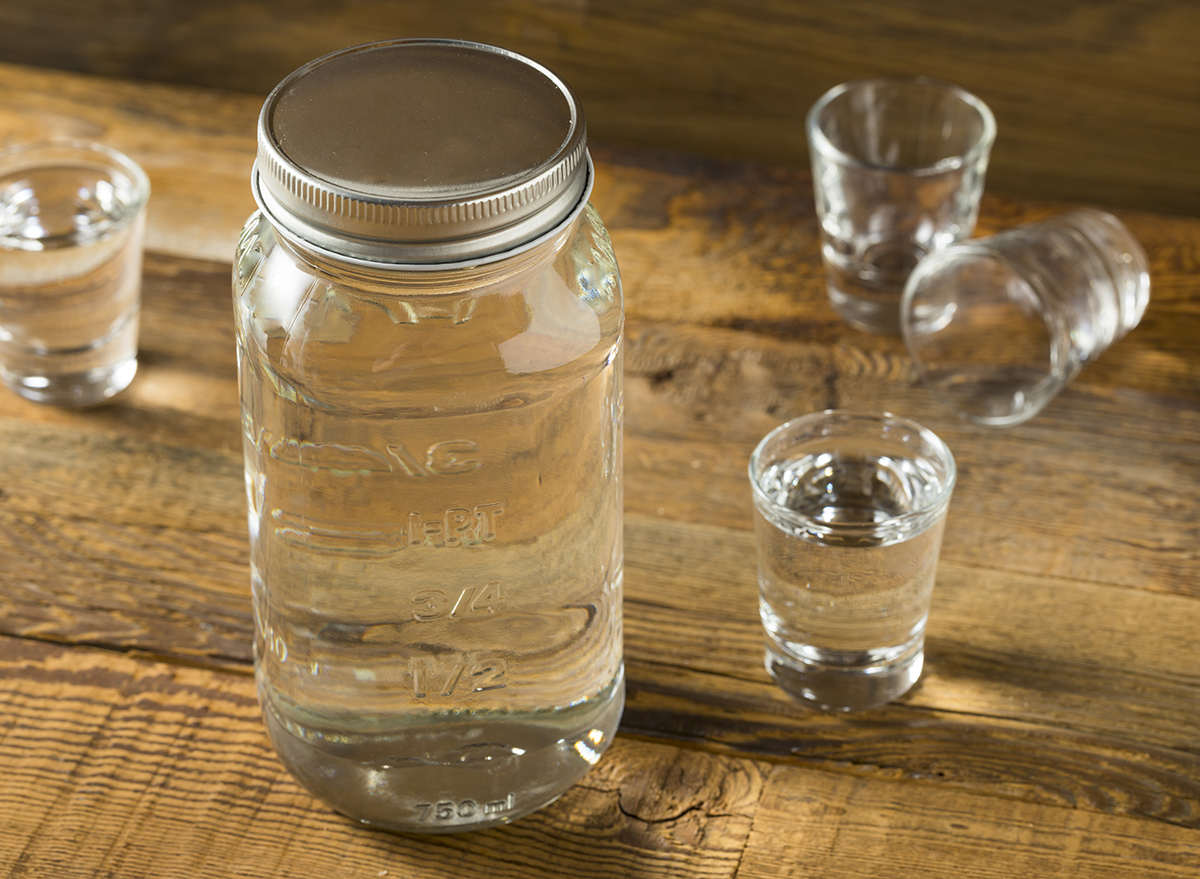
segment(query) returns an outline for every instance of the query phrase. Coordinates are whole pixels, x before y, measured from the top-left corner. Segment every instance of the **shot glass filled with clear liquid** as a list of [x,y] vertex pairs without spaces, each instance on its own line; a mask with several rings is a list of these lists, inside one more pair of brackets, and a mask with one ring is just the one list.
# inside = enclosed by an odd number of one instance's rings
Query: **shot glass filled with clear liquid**
[[63,406],[86,406],[101,402],[127,388],[136,371],[144,220],[150,185],[144,171],[127,157],[103,145],[71,142],[24,144],[0,152],[0,379],[14,392],[33,401]]
[[925,631],[944,523],[956,476],[954,457],[938,436],[911,421],[891,415],[827,411],[790,421],[768,434],[752,454],[749,470],[756,512],[761,617],[766,636],[765,667],[780,686],[792,696],[826,710],[846,711],[876,707],[903,695],[917,680],[922,670]]

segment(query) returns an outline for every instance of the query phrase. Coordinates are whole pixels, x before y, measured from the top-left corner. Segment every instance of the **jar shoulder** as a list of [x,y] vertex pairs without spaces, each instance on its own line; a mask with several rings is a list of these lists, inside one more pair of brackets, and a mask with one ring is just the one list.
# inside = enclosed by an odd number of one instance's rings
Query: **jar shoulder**
[[327,266],[315,266],[278,238],[268,221],[252,214],[240,238],[233,271],[234,306],[241,354],[285,381],[305,387],[311,396],[366,388],[402,391],[462,389],[485,377],[487,386],[566,380],[604,368],[616,359],[623,328],[623,304],[620,277],[609,236],[590,205],[555,249],[539,258],[459,272],[338,273]]

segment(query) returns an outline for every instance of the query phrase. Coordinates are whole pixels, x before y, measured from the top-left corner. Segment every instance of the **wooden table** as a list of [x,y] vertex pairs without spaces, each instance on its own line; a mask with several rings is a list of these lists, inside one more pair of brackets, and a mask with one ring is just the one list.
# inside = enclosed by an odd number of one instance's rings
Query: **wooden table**
[[[628,310],[626,401],[626,654],[630,693],[620,737],[596,769],[557,803],[510,826],[458,837],[416,838],[364,830],[305,795],[272,754],[261,725],[251,675],[251,621],[229,267],[236,232],[253,207],[248,190],[258,98],[0,66],[0,143],[66,133],[111,143],[143,163],[152,178],[140,375],[112,405],[80,413],[41,407],[0,392],[0,874],[9,877],[735,877],[1198,877],[1200,869],[1200,218],[1120,214],[1150,253],[1154,291],[1143,324],[1089,367],[1043,414],[1017,429],[985,430],[955,419],[920,386],[899,339],[864,335],[845,326],[825,300],[809,177],[802,171],[597,148],[596,204],[611,230],[624,275]],[[791,702],[763,672],[746,459],[759,437],[785,419],[830,406],[890,410],[922,421],[949,442],[960,464],[929,625],[926,672],[916,689],[891,707],[849,717],[825,715]],[[979,227],[984,234],[1065,209],[987,194]]]

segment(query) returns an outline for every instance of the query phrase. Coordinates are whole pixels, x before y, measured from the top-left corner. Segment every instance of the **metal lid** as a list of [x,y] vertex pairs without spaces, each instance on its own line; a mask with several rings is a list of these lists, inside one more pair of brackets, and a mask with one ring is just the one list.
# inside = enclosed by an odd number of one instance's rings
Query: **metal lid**
[[584,118],[574,93],[550,71],[523,56],[483,44],[444,40],[399,40],[354,47],[316,59],[285,78],[268,97],[260,114],[253,186],[259,205],[275,226],[308,246],[356,261],[425,264],[472,261],[516,248],[550,231],[575,211],[590,184]]

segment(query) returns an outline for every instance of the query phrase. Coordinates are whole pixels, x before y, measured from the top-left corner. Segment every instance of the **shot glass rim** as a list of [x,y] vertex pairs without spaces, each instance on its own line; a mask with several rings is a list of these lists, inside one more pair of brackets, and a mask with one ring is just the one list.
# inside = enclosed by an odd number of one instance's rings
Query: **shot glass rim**
[[[64,159],[71,157],[79,160],[81,164],[87,164],[90,156],[92,166],[111,168],[115,166],[128,176],[132,185],[132,199],[127,210],[117,221],[118,226],[124,226],[140,213],[148,202],[151,192],[150,179],[142,166],[124,153],[106,144],[88,140],[64,138],[51,138],[14,144],[0,149],[0,175],[40,167],[46,164],[44,154],[58,152],[62,154]],[[9,162],[23,156],[28,156],[30,160],[23,162]]]
[[1074,378],[1075,372],[1070,361],[1070,332],[1059,314],[1050,308],[1039,311],[1049,339],[1049,353],[1043,379],[1037,383],[1038,395],[1028,397],[1020,410],[1010,415],[990,416],[970,412],[958,405],[931,380],[928,365],[915,346],[912,316],[912,301],[921,283],[930,275],[957,262],[979,259],[994,262],[1014,276],[1023,280],[1040,296],[1048,296],[1041,279],[1029,276],[1001,252],[988,246],[988,238],[982,238],[956,243],[929,254],[920,261],[908,278],[901,296],[900,325],[902,338],[923,385],[928,388],[948,407],[960,417],[975,424],[991,427],[1011,427],[1032,419]]
[[[930,446],[944,465],[946,477],[938,492],[914,509],[888,518],[887,527],[915,536],[942,516],[947,508],[957,480],[957,463],[949,447],[937,434],[913,420],[887,412],[870,412],[842,409],[827,409],[791,419],[771,430],[759,441],[749,459],[748,475],[756,505],[764,504],[784,518],[802,525],[811,531],[829,534],[845,534],[861,530],[864,525],[825,522],[780,504],[765,493],[758,482],[760,460],[765,449],[779,435],[800,425],[845,419],[881,425],[890,423],[917,435]],[[929,519],[918,528],[911,526],[923,519]]]
[[[997,129],[994,115],[986,103],[976,95],[959,86],[937,79],[921,76],[881,76],[851,80],[830,88],[811,106],[806,116],[805,129],[810,149],[816,150],[827,160],[843,166],[869,170],[923,176],[932,176],[965,167],[989,152],[995,140]],[[983,124],[981,135],[969,149],[929,165],[904,166],[867,162],[833,146],[817,121],[819,114],[834,100],[849,91],[882,84],[920,86],[953,94],[980,114]]]

